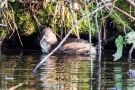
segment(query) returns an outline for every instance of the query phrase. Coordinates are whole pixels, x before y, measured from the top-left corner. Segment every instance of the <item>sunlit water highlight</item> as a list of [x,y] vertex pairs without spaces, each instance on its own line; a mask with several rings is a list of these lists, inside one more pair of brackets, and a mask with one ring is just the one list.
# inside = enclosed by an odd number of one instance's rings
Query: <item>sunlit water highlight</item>
[[[52,55],[47,62],[44,62],[42,66],[37,70],[37,74],[32,73],[32,71],[35,67],[46,55],[45,55],[38,51],[29,51],[13,50],[11,51],[6,51],[1,53],[0,58],[0,90],[14,90],[11,88],[15,88],[15,86],[18,86],[16,90],[135,90],[135,75],[133,75],[133,77],[127,75],[127,72],[130,68],[135,69],[135,64],[133,60],[131,65],[128,63],[127,58],[128,53],[126,52],[124,53],[122,58],[114,63],[113,60],[112,54],[115,52],[111,51],[104,51],[102,55],[102,61],[100,65],[100,67],[96,59],[94,60],[93,61],[93,66],[91,66],[90,62],[89,57],[72,56],[56,55]],[[94,67],[93,68],[93,72],[91,72],[91,67]]]

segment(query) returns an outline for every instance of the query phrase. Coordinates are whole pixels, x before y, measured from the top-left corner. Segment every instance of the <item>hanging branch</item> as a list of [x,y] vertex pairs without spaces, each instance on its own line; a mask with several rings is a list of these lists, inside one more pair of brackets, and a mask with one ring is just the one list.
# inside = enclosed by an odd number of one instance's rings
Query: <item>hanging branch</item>
[[[134,30],[125,24],[121,19],[120,17],[118,17],[118,15],[114,11],[112,12],[113,8],[115,7],[114,4],[110,5],[111,6],[111,9],[108,7],[105,8],[109,10],[109,15],[111,15],[116,18],[119,19],[119,20],[123,25],[126,26],[128,29],[133,31]],[[129,14],[122,10],[123,11],[123,13],[126,13],[128,15]],[[106,3],[103,2],[106,5]],[[119,10],[119,13],[121,9]],[[131,16],[130,13],[129,16]],[[113,15],[112,13],[114,13]],[[134,17],[133,18],[131,17],[133,19]],[[108,11],[107,11],[108,12]],[[111,12],[112,12],[112,13]]]
[[[12,31],[13,31],[9,37],[10,39],[11,37],[14,33],[16,29],[17,33],[21,46],[23,47],[23,44],[21,40],[20,35],[18,31],[18,28],[15,22],[15,19],[12,7],[9,5],[11,9],[10,13],[9,14],[9,10],[5,9],[7,10],[3,9],[1,10],[4,10],[2,13],[4,17],[4,18],[6,21],[6,22]],[[12,18],[12,20],[10,20],[7,18]],[[11,23],[11,21],[12,21],[12,22]]]
[[[90,24],[90,17],[87,17],[88,21],[89,34],[89,44],[90,42],[89,47],[90,51],[89,49],[90,55],[90,60],[92,60],[91,49],[91,29],[92,31]],[[87,7],[86,4],[86,0],[85,1],[84,3],[86,15],[88,15]]]
[[115,6],[113,6],[114,8],[115,9],[128,17],[132,19],[134,20],[132,21],[135,21],[135,17],[132,16],[126,12],[122,10]]
[[130,4],[133,8],[135,8],[135,4],[133,0],[125,0],[126,2]]
[[[98,58],[99,64],[100,66],[101,58],[101,51],[102,53],[101,48],[101,31],[99,29],[97,17],[97,12],[96,12],[94,17],[96,25],[96,28],[98,32]],[[96,3],[97,7],[96,5],[97,9],[99,5],[98,6],[98,1],[96,0]]]
[[[87,17],[88,21],[89,34],[89,47],[90,59],[91,71],[91,77],[90,81],[92,85],[93,72],[93,63],[92,56],[91,51],[92,53],[91,47],[92,49],[91,44],[91,29],[92,31],[90,24],[90,17]],[[84,3],[86,15],[88,15],[88,12],[86,4],[86,0],[84,0],[85,2]]]
[[[77,22],[77,17],[75,17],[75,12],[74,12],[72,8],[71,10],[71,4],[72,3],[68,2],[67,6],[69,9],[71,13],[73,20],[73,24],[74,26]],[[76,30],[77,38],[80,39],[80,37],[78,29],[78,24],[76,28],[77,32]]]

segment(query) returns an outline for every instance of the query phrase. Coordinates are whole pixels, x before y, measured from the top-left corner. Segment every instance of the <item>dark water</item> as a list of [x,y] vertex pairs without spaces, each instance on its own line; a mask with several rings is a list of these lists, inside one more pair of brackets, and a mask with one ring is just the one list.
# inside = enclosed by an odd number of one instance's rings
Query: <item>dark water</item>
[[95,58],[92,62],[92,65],[90,62],[89,58],[87,57],[73,56],[75,57],[60,55],[54,55],[50,57],[48,61],[43,64],[37,71],[38,74],[36,74],[32,73],[32,71],[35,67],[45,56],[45,55],[38,51],[29,51],[13,50],[11,51],[5,51],[1,53],[0,58],[0,90],[15,90],[15,89],[12,88],[17,88],[16,90],[135,90],[135,80],[134,75],[132,76],[127,75],[127,70],[128,72],[129,68],[135,69],[135,61],[132,61],[132,64],[129,64],[127,60],[127,52],[123,52],[123,57],[119,60],[115,62],[113,62],[113,56],[112,58],[113,51],[104,51],[102,57],[102,62],[99,64]]

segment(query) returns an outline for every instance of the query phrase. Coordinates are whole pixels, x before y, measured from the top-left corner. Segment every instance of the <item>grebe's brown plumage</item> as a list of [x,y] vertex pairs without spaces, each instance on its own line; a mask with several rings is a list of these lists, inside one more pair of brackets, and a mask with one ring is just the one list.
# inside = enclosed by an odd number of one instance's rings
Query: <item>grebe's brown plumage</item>
[[[90,47],[88,46],[91,46],[91,54],[95,54],[94,55],[96,54],[96,47],[92,46],[92,44],[89,44],[89,42],[85,40],[81,39],[78,40],[77,38],[68,38],[63,44],[56,52],[56,53],[60,53],[73,55],[77,54],[75,55],[88,55],[90,54],[89,51]],[[49,53],[49,51],[51,47],[51,45],[55,44],[57,41],[56,34],[54,34],[50,28],[45,28],[42,32],[40,43],[41,48],[43,53]]]

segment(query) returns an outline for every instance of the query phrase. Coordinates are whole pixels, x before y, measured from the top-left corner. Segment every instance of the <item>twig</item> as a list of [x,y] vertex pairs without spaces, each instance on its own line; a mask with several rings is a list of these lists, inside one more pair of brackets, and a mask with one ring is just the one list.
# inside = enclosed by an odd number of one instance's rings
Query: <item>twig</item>
[[[17,24],[15,22],[14,12],[13,14],[13,18],[12,16],[13,20],[14,27],[17,33],[21,46],[23,47],[23,44],[19,33],[18,30]],[[12,11],[13,13],[13,10],[11,6],[10,6]]]
[[[58,5],[68,7],[68,3],[69,3],[71,2],[67,0],[68,1],[64,4],[61,4],[61,3],[57,1],[58,2],[53,1],[53,3],[60,4]],[[79,12],[83,14],[85,14],[85,12],[80,10],[76,10],[76,9],[70,7],[70,9],[74,10],[75,11]],[[66,0],[65,0],[65,1],[66,1]]]
[[[17,28],[16,27],[17,34],[22,47],[23,47],[23,44],[19,33]],[[16,23],[15,26],[17,27]]]
[[109,3],[107,4],[102,6],[94,10],[94,11],[87,15],[82,17],[77,23],[77,24],[75,24],[65,37],[63,39],[58,46],[54,49],[41,61],[40,61],[39,65],[38,63],[37,65],[33,71],[35,74],[37,69],[37,68],[41,66],[43,62],[48,61],[46,60],[50,60],[48,58],[61,46],[68,37],[76,27],[77,25],[82,22],[85,18],[90,17],[97,12],[105,7],[113,5],[111,4],[113,3]]
[[[133,31],[133,29],[132,29],[128,26],[121,20],[121,18],[119,18],[119,16],[114,11],[112,13],[110,13],[110,11],[112,11],[111,9],[108,8],[108,7],[106,7],[109,10],[109,14],[111,14],[114,18],[119,19],[121,23],[129,29]],[[115,6],[112,4],[111,6],[113,6],[112,8]],[[112,13],[114,13],[115,15],[112,14]],[[106,5],[106,3],[104,3]],[[115,16],[116,15],[116,16]]]
[[[120,9],[114,5],[114,4],[113,2],[111,9],[107,7],[106,7],[109,11],[109,15],[112,15],[116,18],[112,13],[114,13],[123,25],[124,25],[131,30],[133,30],[123,22],[113,10],[113,8],[125,15],[134,20],[135,20],[135,18],[126,12]],[[106,4],[111,0],[109,0],[106,2],[102,0],[101,0],[103,4],[107,5]],[[100,5],[101,5],[101,4],[100,3]]]
[[[11,25],[10,21],[8,20],[8,17],[6,16],[7,15],[8,11],[4,9],[2,10],[3,11],[3,16],[4,16],[4,18],[6,21],[11,30],[13,31],[9,37],[9,39],[14,33],[15,31],[13,25]],[[4,12],[6,12],[5,14]],[[3,11],[4,10],[4,11]]]
[[38,19],[37,18],[34,12],[33,12],[32,16],[33,16],[36,22],[38,27],[41,26],[42,26]]
[[10,88],[9,90],[15,90],[23,85],[23,83],[21,83],[17,85]]
[[[71,13],[73,20],[73,24],[74,26],[77,22],[77,17],[75,17],[75,11],[74,13],[72,8],[71,10],[71,3],[68,3],[67,5]],[[76,30],[76,34],[78,39],[80,39],[78,28],[78,26],[77,24]]]
[[[89,47],[90,59],[91,71],[91,77],[90,82],[92,86],[93,71],[93,63],[92,56],[91,51],[92,53],[91,46],[91,29],[92,31],[90,24],[90,17],[87,17],[88,21],[89,34]],[[86,4],[86,0],[84,0],[85,2],[84,1],[86,15],[88,15],[87,7]]]
[[134,48],[134,47],[133,43],[132,46],[129,52],[128,59],[128,61],[131,61],[131,55]]
[[128,17],[132,19],[133,19],[134,22],[135,20],[135,18],[126,12],[122,10],[115,6],[113,6],[114,8],[115,9]]
[[130,0],[124,0],[127,2],[134,8],[135,8],[135,4],[134,1]]
[[[4,4],[8,3],[7,2],[7,0],[5,0],[2,2],[0,2],[0,9],[4,7]],[[1,1],[2,1],[2,0],[1,0]]]
[[4,24],[0,24],[0,26],[2,26],[6,27],[8,26]]
[[[102,53],[101,48],[101,31],[99,29],[97,17],[97,11],[95,14],[94,20],[95,18],[96,28],[98,32],[98,59],[100,65],[101,59],[101,51]],[[97,8],[98,6],[98,1],[96,0],[97,7],[96,5]]]
[[31,2],[33,0],[26,0],[28,1],[24,0],[25,1],[21,0],[18,0],[19,4],[20,3],[26,4]]

